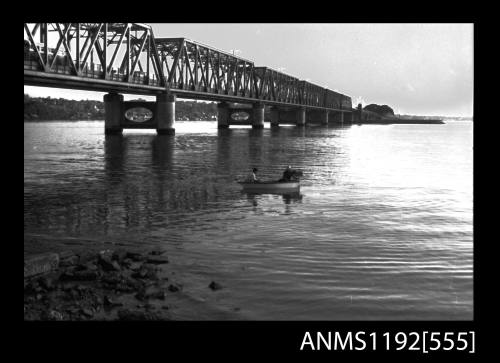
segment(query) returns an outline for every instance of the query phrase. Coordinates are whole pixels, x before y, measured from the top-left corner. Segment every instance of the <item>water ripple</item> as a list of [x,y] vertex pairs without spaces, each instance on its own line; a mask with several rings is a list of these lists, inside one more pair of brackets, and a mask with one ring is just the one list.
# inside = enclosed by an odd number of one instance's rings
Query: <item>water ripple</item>
[[[211,277],[225,283],[231,305],[243,306],[249,319],[472,319],[473,242],[472,237],[472,129],[470,123],[450,122],[445,125],[356,126],[343,128],[283,127],[278,130],[231,129],[218,131],[214,122],[176,122],[176,137],[158,136],[147,130],[127,132],[122,136],[103,137],[103,122],[49,123],[25,123],[24,164],[24,199],[25,253],[69,248],[98,249],[108,246],[162,247],[168,250],[172,261],[186,274]],[[241,192],[235,180],[245,177],[251,167],[258,167],[261,179],[275,179],[288,164],[305,171],[299,195],[251,195]]]

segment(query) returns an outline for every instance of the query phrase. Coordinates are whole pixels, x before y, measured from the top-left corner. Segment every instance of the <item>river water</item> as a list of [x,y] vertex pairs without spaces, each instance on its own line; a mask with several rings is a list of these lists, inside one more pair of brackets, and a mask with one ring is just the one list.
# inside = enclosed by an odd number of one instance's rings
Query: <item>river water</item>
[[[176,122],[176,136],[157,136],[154,130],[125,131],[123,136],[104,136],[104,122],[64,122],[24,123],[24,254],[72,249],[101,250],[121,246],[145,249],[163,248],[184,280],[184,293],[238,310],[238,319],[264,320],[468,320],[473,318],[473,161],[473,122],[450,121],[443,125],[356,125],[344,127],[281,127],[277,130],[241,128],[217,131],[216,122]],[[244,194],[234,179],[246,177],[252,167],[258,167],[260,179],[276,179],[288,164],[304,172],[300,193],[294,195]],[[212,279],[225,287],[216,293],[205,288]]]

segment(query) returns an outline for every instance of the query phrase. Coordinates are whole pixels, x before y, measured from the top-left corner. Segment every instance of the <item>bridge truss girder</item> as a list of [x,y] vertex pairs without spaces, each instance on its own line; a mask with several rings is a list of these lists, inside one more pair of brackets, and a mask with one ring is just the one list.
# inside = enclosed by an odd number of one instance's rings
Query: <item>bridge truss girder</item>
[[187,90],[251,98],[258,98],[255,89],[253,75],[254,63],[247,60],[184,38],[156,38],[156,45],[161,64],[161,68],[166,76],[166,84],[169,89]]
[[151,26],[133,23],[24,23],[25,37],[25,70],[27,59],[29,62],[29,68],[47,73],[59,73],[75,76],[149,85],[163,85],[164,76],[158,66],[159,62],[155,47]]
[[299,79],[277,71],[267,67],[255,67],[255,86],[257,90],[259,99],[269,101],[296,104],[300,103],[300,90]]
[[25,23],[25,82],[47,86],[121,92],[129,91],[140,94],[156,94],[169,91],[185,98],[193,98],[289,106],[300,106],[338,110],[351,110],[351,101],[349,97],[266,67],[256,67],[253,62],[185,38],[155,38],[150,25],[135,23]]

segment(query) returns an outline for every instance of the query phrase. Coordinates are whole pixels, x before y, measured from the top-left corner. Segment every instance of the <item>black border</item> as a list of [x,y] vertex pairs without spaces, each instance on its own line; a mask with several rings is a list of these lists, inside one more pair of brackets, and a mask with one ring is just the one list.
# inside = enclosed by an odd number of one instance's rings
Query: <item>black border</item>
[[[275,321],[191,322],[22,322],[22,354],[32,354],[37,358],[72,360],[76,358],[107,359],[130,358],[167,360],[177,356],[186,359],[190,356],[202,359],[215,360],[222,358],[238,361],[247,358],[272,359],[274,354],[281,360],[291,358],[305,359],[322,358],[332,361],[340,357],[369,359],[373,356],[392,356],[399,360],[408,358],[445,360],[458,358],[470,360],[484,358],[487,350],[493,346],[493,336],[486,329],[486,320],[491,319],[486,309],[486,288],[490,287],[486,278],[492,273],[487,271],[486,252],[483,244],[492,241],[485,236],[484,215],[478,212],[484,209],[484,198],[480,196],[481,172],[479,165],[485,156],[483,145],[488,145],[483,138],[486,132],[483,96],[485,82],[480,72],[487,72],[477,63],[486,57],[482,42],[483,36],[488,32],[479,18],[473,15],[474,10],[466,9],[459,15],[450,14],[447,7],[443,12],[436,11],[436,5],[411,4],[411,12],[405,11],[405,15],[394,16],[373,5],[367,8],[357,3],[328,6],[321,3],[307,5],[295,3],[284,3],[293,14],[287,14],[279,4],[243,4],[242,8],[228,6],[240,13],[236,18],[223,9],[224,4],[211,3],[189,15],[186,22],[333,22],[394,22],[401,23],[424,22],[461,22],[474,23],[474,119],[474,182],[474,321],[299,321],[279,322]],[[476,331],[476,354],[443,352],[424,354],[420,352],[378,352],[299,351],[300,344],[306,331],[356,332],[362,330],[368,332],[429,331]],[[179,11],[186,11],[186,4],[163,4],[160,9],[164,10],[147,9],[143,21],[131,18],[130,14],[138,14],[131,7],[133,3],[111,3],[112,8],[104,9],[103,3],[73,5],[83,11],[75,11],[69,3],[38,4],[42,9],[25,8],[24,21],[64,18],[64,21],[128,21],[149,23],[180,22]],[[397,8],[407,8],[402,2]],[[418,15],[419,10],[425,14]]]

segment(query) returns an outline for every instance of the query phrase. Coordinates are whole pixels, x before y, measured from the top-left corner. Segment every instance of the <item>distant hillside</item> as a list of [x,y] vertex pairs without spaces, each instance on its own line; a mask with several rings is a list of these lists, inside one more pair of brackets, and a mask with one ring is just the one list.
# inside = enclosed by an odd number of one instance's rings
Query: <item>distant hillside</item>
[[[104,120],[104,104],[102,101],[84,100],[77,101],[60,98],[33,98],[26,94],[24,96],[24,121],[41,121],[64,120],[68,121],[85,120]],[[209,103],[193,101],[188,101],[176,100],[176,120],[217,120],[217,105],[215,102]],[[469,121],[473,119],[469,117],[422,116],[408,115],[394,115],[392,108],[386,105],[369,104],[363,109],[380,114],[387,118],[391,118],[396,117],[402,120],[419,120],[434,119],[451,120],[449,119]],[[266,110],[266,121],[270,116],[268,107]]]
[[403,115],[399,114],[395,115],[393,110],[390,106],[386,105],[369,104],[362,109],[376,113],[390,120],[394,118],[401,120],[412,120],[416,121],[420,120],[424,121],[425,120],[451,120],[468,121],[472,121],[473,117],[465,117],[443,116],[425,116],[409,115],[405,114]]
[[[33,98],[26,94],[24,96],[24,121],[48,121],[65,120],[69,121],[84,120],[104,120],[104,104],[102,101],[86,100],[69,100],[61,98]],[[178,100],[176,103],[176,120],[212,120],[216,119],[217,113],[217,107],[216,103],[210,103],[191,101],[182,101]]]
[[176,116],[176,120],[206,121],[211,120],[216,120],[217,116],[217,103],[213,102],[209,103],[193,101],[183,101],[177,100],[175,104]]
[[24,96],[24,120],[27,121],[64,120],[104,120],[104,107],[103,102],[98,101],[86,100],[79,101],[53,98],[33,98],[26,94]]

